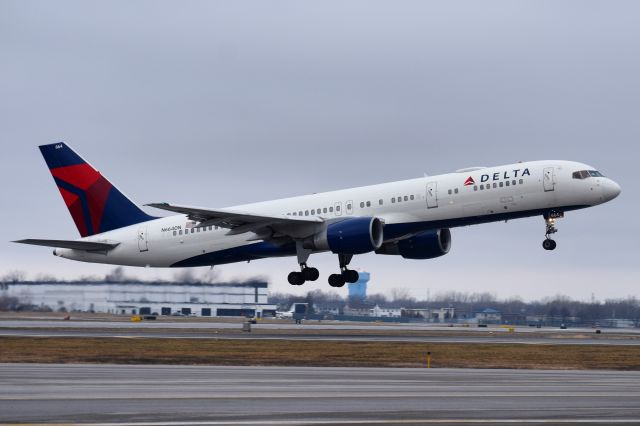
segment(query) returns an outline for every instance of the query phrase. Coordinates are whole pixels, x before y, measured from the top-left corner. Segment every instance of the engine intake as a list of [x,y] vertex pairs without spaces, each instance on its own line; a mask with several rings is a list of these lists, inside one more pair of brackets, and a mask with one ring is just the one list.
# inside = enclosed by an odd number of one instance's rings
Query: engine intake
[[409,259],[429,259],[439,257],[448,253],[451,247],[451,235],[450,230],[445,228],[437,230],[423,232],[412,237],[402,240],[396,243],[388,243],[383,245],[380,249],[376,250],[376,254],[400,255],[404,258]]
[[326,229],[303,242],[305,248],[317,250],[329,250],[334,253],[341,254],[361,254],[370,252],[378,249],[382,246],[383,238],[383,230],[384,224],[380,219],[373,217],[359,217],[355,218],[350,218],[327,224]]

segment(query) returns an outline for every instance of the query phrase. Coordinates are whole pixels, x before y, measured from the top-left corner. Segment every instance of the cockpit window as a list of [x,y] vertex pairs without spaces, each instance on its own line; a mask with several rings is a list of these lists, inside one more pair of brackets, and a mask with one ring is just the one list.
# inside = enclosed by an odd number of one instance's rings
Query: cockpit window
[[604,177],[599,171],[593,170],[581,170],[583,171],[579,171],[573,172],[573,174],[572,175],[574,179],[585,179],[591,177]]

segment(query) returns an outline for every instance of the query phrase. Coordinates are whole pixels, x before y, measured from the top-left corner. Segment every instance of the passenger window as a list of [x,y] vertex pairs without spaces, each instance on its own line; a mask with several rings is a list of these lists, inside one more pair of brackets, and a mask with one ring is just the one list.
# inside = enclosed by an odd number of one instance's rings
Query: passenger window
[[523,184],[523,179],[520,179],[519,182],[519,184]]
[[297,213],[295,212],[293,212],[293,216],[297,216]]
[[476,185],[474,185],[474,191],[477,191],[478,190],[478,186]]
[[512,185],[516,186],[514,185],[516,185],[516,180],[512,180]]
[[395,197],[392,197],[391,202],[391,203],[395,203],[395,199],[396,201]]
[[329,212],[333,212],[333,207],[329,207]]
[[182,235],[183,231],[182,233],[182,230],[179,230],[179,235]]
[[379,199],[379,205],[383,205],[383,199]]
[[176,236],[177,235],[177,231],[174,230],[173,232],[173,236]]
[[484,190],[484,184],[481,184],[480,186],[480,190]]
[[364,204],[365,206],[364,202],[360,202],[360,207],[363,208],[364,208]]
[[209,231],[212,231],[213,229],[213,227],[211,226],[209,226]]
[[497,183],[494,182],[493,184],[493,188],[497,188]]
[[398,202],[401,202],[402,201],[402,197],[400,196],[398,197],[397,198]]
[[449,196],[450,195],[452,194],[452,190],[450,188],[448,191]]
[[198,233],[199,232],[201,231],[201,228],[199,227],[196,228]]
[[298,213],[299,216],[302,216],[303,214],[302,210],[301,212],[300,210]]
[[499,187],[501,187],[502,189],[503,185],[503,182],[501,182],[503,181],[499,182]]
[[410,195],[410,200],[414,200],[414,195]]
[[405,202],[408,201],[408,195],[407,197],[405,194],[404,199]]
[[506,181],[505,184],[507,187],[510,186],[510,181]]
[[341,210],[341,206],[339,205],[337,206],[336,207],[336,211],[339,212]]
[[367,207],[371,207],[371,202],[369,201],[367,201],[366,204]]
[[325,208],[327,207],[323,208],[323,213],[327,213],[327,208]]
[[192,235],[195,231],[195,229],[193,228],[191,228],[191,233]]
[[455,188],[454,190],[455,194],[458,194],[459,192],[458,188]]

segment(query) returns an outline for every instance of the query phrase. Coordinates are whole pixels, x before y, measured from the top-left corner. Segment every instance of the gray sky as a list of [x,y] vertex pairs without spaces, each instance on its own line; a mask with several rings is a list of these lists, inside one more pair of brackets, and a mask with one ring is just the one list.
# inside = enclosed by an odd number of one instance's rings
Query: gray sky
[[[448,172],[465,166],[506,164],[521,160],[564,159],[589,163],[621,184],[624,193],[611,203],[569,214],[559,222],[558,250],[546,253],[540,246],[545,229],[541,218],[453,229],[453,250],[441,259],[421,261],[374,255],[357,256],[351,265],[372,272],[370,292],[388,292],[391,287],[407,287],[417,297],[449,290],[494,293],[502,297],[520,295],[527,299],[563,294],[582,299],[638,295],[640,222],[636,217],[640,195],[635,182],[640,136],[640,3],[632,1],[257,1],[108,1],[0,1],[0,140],[4,163],[0,170],[1,184],[0,273],[14,268],[63,276],[102,275],[113,267],[73,262],[52,257],[49,249],[14,245],[7,241],[26,237],[74,238],[79,235],[37,150],[39,144],[65,140],[137,203],[164,201],[218,207]],[[314,255],[311,262],[321,270],[321,280],[296,289],[286,284],[286,274],[297,266],[294,257],[218,267],[223,279],[267,274],[275,291],[301,292],[315,288],[329,289],[325,276],[337,270],[336,255]],[[127,272],[144,278],[173,276],[175,270],[127,268]]]

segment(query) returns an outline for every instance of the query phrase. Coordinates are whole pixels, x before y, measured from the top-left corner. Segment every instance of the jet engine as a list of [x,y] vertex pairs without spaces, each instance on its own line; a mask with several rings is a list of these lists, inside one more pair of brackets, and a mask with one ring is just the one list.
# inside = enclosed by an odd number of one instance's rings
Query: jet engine
[[380,219],[373,217],[357,217],[353,218],[349,218],[334,222],[328,223],[322,231],[309,238],[303,242],[304,248],[316,250],[329,250],[334,253],[341,254],[361,254],[373,251],[378,249],[382,246],[383,238],[383,223]]
[[399,255],[407,259],[429,259],[438,257],[448,253],[451,246],[451,236],[450,229],[443,229],[428,231],[417,234],[412,237],[392,243],[386,243],[379,248],[376,252],[378,254]]

